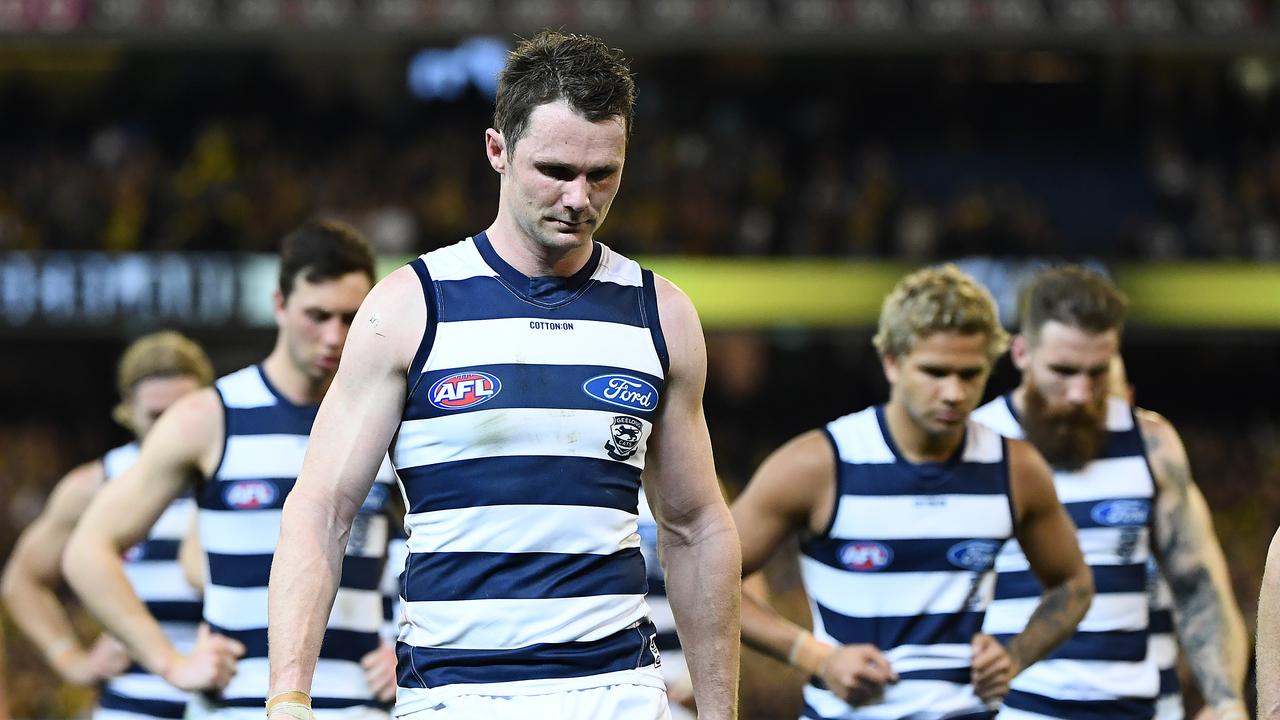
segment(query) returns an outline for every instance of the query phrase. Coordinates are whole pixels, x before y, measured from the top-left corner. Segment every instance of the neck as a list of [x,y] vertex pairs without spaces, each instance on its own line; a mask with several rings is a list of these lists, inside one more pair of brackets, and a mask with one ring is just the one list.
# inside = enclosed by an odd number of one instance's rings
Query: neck
[[283,344],[283,339],[279,339],[273,352],[262,362],[263,371],[276,390],[292,403],[296,405],[317,405],[323,398],[332,379],[331,375],[322,381],[318,381],[301,372],[293,365]]
[[584,267],[590,258],[593,250],[593,243],[590,239],[576,246],[561,248],[549,248],[529,238],[507,213],[501,212],[485,232],[495,252],[508,264],[527,277],[569,277]]
[[953,433],[943,434],[933,434],[920,427],[907,411],[904,405],[891,399],[885,407],[886,424],[894,442],[901,454],[908,460],[915,463],[932,462],[944,462],[952,457],[963,437],[963,428]]
[[1011,395],[1011,399],[1013,407],[1019,418],[1025,417],[1025,411],[1026,403],[1025,401],[1027,390],[1025,383],[1015,388]]

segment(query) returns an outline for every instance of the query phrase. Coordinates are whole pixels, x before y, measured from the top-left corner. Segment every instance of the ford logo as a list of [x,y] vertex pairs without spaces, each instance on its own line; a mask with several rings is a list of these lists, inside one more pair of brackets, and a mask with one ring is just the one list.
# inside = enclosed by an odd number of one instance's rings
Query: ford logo
[[894,552],[887,546],[877,542],[850,542],[841,547],[838,552],[839,561],[850,570],[861,571],[877,571],[887,567],[892,561]]
[[450,375],[435,382],[429,390],[428,398],[433,406],[446,410],[456,410],[475,406],[490,400],[501,391],[501,383],[496,376],[485,372],[469,371]]
[[984,571],[992,568],[1002,543],[994,540],[968,540],[956,544],[950,547],[947,552],[947,558],[949,562],[958,567],[969,570],[978,571]]
[[224,502],[229,507],[242,510],[266,508],[273,505],[278,495],[275,485],[267,481],[253,480],[234,482],[224,492]]
[[658,391],[653,385],[641,379],[621,374],[610,374],[591,378],[583,384],[582,389],[589,396],[610,404],[642,412],[653,411],[656,407],[658,400]]
[[1145,500],[1121,499],[1103,502],[1094,506],[1090,513],[1091,518],[1100,525],[1111,526],[1139,526],[1147,524],[1150,513],[1150,502]]

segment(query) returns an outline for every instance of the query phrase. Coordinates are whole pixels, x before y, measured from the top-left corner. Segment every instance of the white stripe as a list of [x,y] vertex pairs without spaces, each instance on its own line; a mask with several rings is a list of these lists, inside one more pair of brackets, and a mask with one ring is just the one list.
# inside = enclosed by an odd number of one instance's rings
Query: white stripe
[[257,510],[236,510],[222,511],[201,509],[199,517],[200,541],[205,553],[251,555],[273,554],[278,543],[281,511],[277,509]]
[[278,401],[276,397],[263,382],[257,366],[250,366],[223,377],[215,383],[225,405],[229,408],[241,409],[276,405]]
[[971,591],[978,599],[973,606],[978,609],[985,605],[984,599],[992,597],[995,578],[991,573],[984,574],[975,589],[972,583],[973,573],[966,571],[944,572],[874,573],[854,573],[834,568],[805,556],[800,556],[801,568],[805,586],[811,598],[831,610],[849,617],[872,618],[887,616],[905,616],[923,614],[951,614],[965,610],[969,606]]
[[1124,697],[1155,698],[1158,692],[1158,673],[1153,663],[1140,662],[1087,661],[1056,659],[1038,661],[1018,675],[1011,684],[1013,688],[1021,691],[1064,700],[1112,700]]
[[896,458],[884,439],[877,420],[874,406],[858,412],[844,416],[828,424],[827,429],[836,443],[840,460],[847,463],[860,464],[878,464],[895,462]]
[[95,707],[92,712],[92,720],[156,720],[154,716],[129,712],[125,711]]
[[[309,695],[316,697],[351,699],[367,699],[372,696],[362,666],[355,662],[327,659],[320,659],[317,663]],[[237,664],[236,673],[222,695],[228,698],[256,697],[265,699],[268,689],[269,672],[267,658],[251,658],[242,660]]]
[[593,276],[597,281],[614,283],[625,286],[640,287],[644,284],[640,265],[604,245],[599,264]]
[[1160,670],[1170,669],[1176,665],[1178,654],[1177,642],[1172,635],[1164,633],[1150,635],[1148,646],[1148,655]]
[[541,552],[610,554],[622,549],[639,547],[639,537],[636,531],[637,516],[626,511],[609,508],[543,505],[498,505],[435,511],[407,515],[407,525],[413,531],[407,543],[410,553],[461,552],[495,552],[508,553]]
[[186,536],[193,514],[196,510],[196,504],[193,498],[188,497],[175,500],[166,508],[153,526],[148,535],[148,539],[167,540],[181,540]]
[[[1089,567],[1130,565],[1146,562],[1150,556],[1150,547],[1148,541],[1148,529],[1144,527],[1136,530],[1120,528],[1089,528],[1077,531],[1078,541],[1086,563]],[[1030,571],[1030,565],[1016,540],[1009,540],[996,557],[996,570],[1000,573]],[[1121,554],[1123,536],[1127,533],[1132,533],[1134,537],[1133,544],[1125,554]]]
[[281,434],[265,435],[233,435],[227,439],[224,457],[217,474],[217,480],[275,478],[295,479],[301,469],[309,438],[305,435]]
[[804,700],[822,715],[826,717],[866,720],[898,720],[909,717],[913,720],[932,720],[951,715],[969,712],[980,712],[984,709],[981,702],[973,693],[971,685],[963,685],[937,680],[903,680],[896,684],[886,686],[882,701],[872,704],[860,705],[855,709],[828,691],[806,684],[803,691]]
[[832,538],[863,539],[996,538],[1005,539],[1013,532],[1007,495],[960,495],[940,494],[923,496],[840,496],[835,522],[830,532]]
[[[268,591],[267,587],[239,588],[211,585],[206,589],[204,605],[204,617],[210,622],[228,630],[253,630],[267,627],[267,601]],[[376,591],[338,588],[327,626],[329,629],[376,633],[383,623],[381,595]]]
[[1108,397],[1106,427],[1109,432],[1126,432],[1132,430],[1134,426],[1133,417],[1133,410],[1127,401],[1114,397]]
[[1060,719],[1004,706],[1000,710],[996,716],[997,720],[1058,720]]
[[952,644],[939,643],[930,645],[903,645],[889,649],[885,653],[895,671],[900,673],[926,670],[966,668],[970,666],[972,659],[971,645],[950,643]]
[[966,440],[966,446],[962,458],[963,462],[988,464],[1000,462],[1003,458],[1004,452],[1003,438],[997,433],[983,425],[976,423],[969,423],[967,427]]
[[164,680],[154,675],[141,673],[120,675],[107,681],[107,688],[119,694],[133,698],[187,703],[189,694],[174,687]]
[[108,481],[117,477],[127,470],[136,460],[139,453],[139,447],[137,442],[132,442],[108,451],[103,457],[104,476]]
[[1092,461],[1079,472],[1055,471],[1055,485],[1060,502],[1065,504],[1115,498],[1140,497],[1151,497],[1154,492],[1154,487],[1145,458],[1141,456],[1128,456],[1117,458],[1104,458]]
[[404,640],[412,646],[442,648],[507,649],[520,648],[539,643],[587,642],[604,638],[644,618],[648,611],[642,595],[602,595],[575,598],[519,599],[496,599],[455,601],[407,602],[405,608],[409,624]]
[[1185,716],[1185,711],[1181,695],[1176,693],[1162,696],[1157,700],[1156,709],[1154,720],[1183,720]]
[[194,646],[198,631],[198,624],[190,622],[164,621],[159,623],[165,635],[179,652],[186,653]]
[[[668,598],[664,595],[651,594],[645,597],[650,610],[649,618],[659,632],[676,632],[677,628]],[[663,659],[667,657],[664,652]]]
[[199,596],[188,583],[180,565],[174,561],[150,562],[149,561],[125,563],[124,568],[126,575],[138,596],[146,601],[189,601],[198,600]]
[[481,276],[496,276],[497,272],[487,265],[476,248],[472,237],[420,256],[426,263],[432,279],[437,281],[460,280]]
[[[398,687],[394,713],[397,718],[412,718],[418,713],[432,708],[460,695],[474,695],[500,697],[543,695],[552,697],[556,694],[594,688],[609,688],[613,686],[638,686],[665,690],[661,673],[653,665],[636,669],[566,678],[536,679],[502,683],[444,685],[432,688],[412,688]],[[540,720],[549,716],[529,713],[523,716]]]
[[662,367],[653,345],[651,331],[647,328],[602,321],[574,320],[574,332],[547,333],[531,329],[528,318],[500,318],[438,323],[434,347],[422,371],[507,363],[554,365],[596,365],[630,369],[662,378]]
[[[626,412],[587,410],[512,408],[478,411],[429,419],[409,420],[401,424],[393,453],[396,467],[403,469],[448,462],[495,457],[519,456],[574,457],[611,460],[606,444],[611,443],[614,418]],[[635,454],[623,462],[634,468],[643,469],[647,440],[652,431],[652,423],[636,417],[641,423],[640,445]]]
[[[1139,593],[1109,593],[1096,595],[1077,629],[1081,632],[1137,631],[1145,630],[1148,625],[1148,611],[1145,594]],[[1021,632],[1039,602],[1039,597],[994,600],[988,609],[984,624],[984,632],[991,634],[1008,634]]]
[[970,415],[973,420],[990,428],[1003,436],[1015,439],[1023,439],[1023,431],[1019,424],[1009,411],[1004,397],[1000,396],[980,407]]

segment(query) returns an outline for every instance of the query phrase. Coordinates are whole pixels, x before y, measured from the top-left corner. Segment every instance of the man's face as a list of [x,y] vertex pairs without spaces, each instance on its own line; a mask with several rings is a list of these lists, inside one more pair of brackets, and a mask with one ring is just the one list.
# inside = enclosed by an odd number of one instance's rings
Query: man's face
[[290,296],[286,299],[277,291],[275,312],[278,326],[284,338],[290,359],[296,368],[310,379],[323,382],[331,379],[336,370],[351,323],[361,303],[371,288],[371,280],[363,272],[351,272],[337,278],[311,283],[300,272],[296,279]]
[[618,116],[594,123],[576,113],[562,100],[538,106],[531,112],[526,130],[511,150],[497,131],[490,129],[486,134],[487,153],[492,166],[502,175],[503,202],[525,237],[538,246],[552,250],[563,251],[588,244],[603,222],[619,187],[625,158],[626,136],[623,120]]
[[987,353],[988,337],[985,333],[963,334],[950,331],[941,331],[917,338],[911,350],[901,357],[884,356],[882,360],[894,400],[901,403],[916,426],[928,436],[945,437],[962,433],[969,415],[981,399],[992,365]]
[[197,379],[188,375],[173,375],[148,377],[140,381],[133,387],[126,402],[129,414],[130,425],[139,439],[144,438],[156,421],[167,408],[184,395],[198,388],[199,384]]
[[1022,423],[1029,439],[1053,466],[1070,470],[1078,469],[1098,456],[1106,439],[1107,401],[1112,363],[1120,348],[1117,330],[1093,333],[1052,320],[1043,324],[1036,340],[1023,336],[1015,338],[1012,355],[1014,363],[1023,374],[1024,404]]

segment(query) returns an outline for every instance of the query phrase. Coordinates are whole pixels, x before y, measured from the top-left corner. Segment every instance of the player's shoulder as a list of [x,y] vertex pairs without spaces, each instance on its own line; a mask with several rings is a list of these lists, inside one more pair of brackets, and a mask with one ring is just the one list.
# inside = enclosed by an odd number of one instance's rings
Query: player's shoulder
[[835,467],[836,451],[829,434],[822,428],[815,428],[795,436],[773,451],[761,466],[762,471],[767,468],[783,476],[791,478],[823,478],[831,476]]
[[64,518],[73,523],[83,512],[106,479],[105,467],[102,458],[79,464],[63,476],[56,485],[42,514],[51,518]]
[[214,443],[221,443],[224,430],[224,406],[223,397],[215,387],[204,387],[185,394],[171,405],[160,417],[142,445],[143,451],[157,442],[171,443],[176,441],[180,446],[199,447]]

